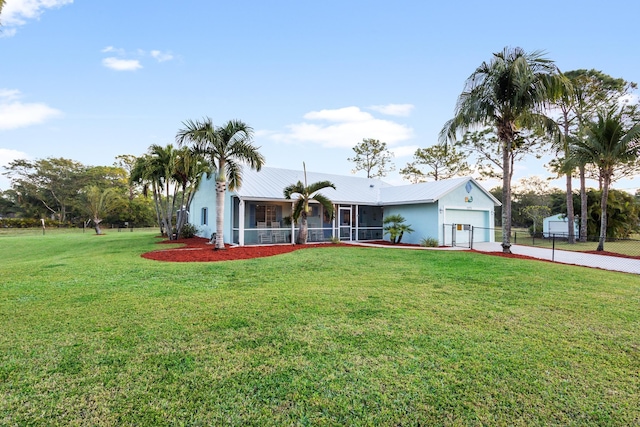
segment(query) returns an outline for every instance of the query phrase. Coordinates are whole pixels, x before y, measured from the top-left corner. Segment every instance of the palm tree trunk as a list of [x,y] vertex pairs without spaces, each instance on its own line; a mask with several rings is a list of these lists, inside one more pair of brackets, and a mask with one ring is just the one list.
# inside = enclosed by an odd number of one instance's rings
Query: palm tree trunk
[[607,206],[609,187],[610,179],[610,175],[607,170],[604,175],[603,179],[603,183],[601,203],[601,218],[599,243],[596,251],[604,251],[604,244],[606,239],[607,217]]
[[225,250],[223,233],[224,231],[224,207],[226,187],[226,181],[222,180],[216,180],[216,229],[215,250]]
[[511,254],[510,246],[511,247],[510,239],[511,227],[511,189],[510,185],[511,179],[511,151],[512,141],[508,140],[503,142],[503,186],[502,191],[503,195],[502,220],[502,243],[503,253]]
[[572,173],[567,171],[566,178],[566,199],[567,209],[568,231],[568,244],[575,244],[575,219],[573,203],[572,178]]
[[306,206],[301,213],[300,218],[300,224],[298,238],[296,239],[296,243],[304,246],[307,242],[308,228],[308,223]]
[[93,220],[94,224],[94,228],[96,232],[96,235],[100,235],[102,234],[100,226],[100,224],[102,220],[100,219],[94,218]]
[[586,175],[584,166],[580,166],[580,198],[581,202],[580,215],[580,234],[579,238],[580,242],[587,242],[587,223],[588,225],[587,210],[588,208],[586,188]]
[[152,185],[153,188],[152,188],[155,206],[157,221],[160,228],[161,234],[161,235],[165,235],[164,223],[162,219],[161,210],[161,205],[160,201],[161,197],[156,186],[156,185],[155,181]]

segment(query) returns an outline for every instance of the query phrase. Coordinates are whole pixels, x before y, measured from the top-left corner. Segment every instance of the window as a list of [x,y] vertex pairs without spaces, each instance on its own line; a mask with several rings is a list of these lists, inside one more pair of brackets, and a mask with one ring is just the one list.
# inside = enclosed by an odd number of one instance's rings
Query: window
[[256,217],[256,223],[261,222],[265,222],[269,224],[276,221],[276,206],[272,205],[257,205],[255,213]]
[[201,225],[207,225],[208,223],[208,209],[207,207],[203,207],[201,211]]

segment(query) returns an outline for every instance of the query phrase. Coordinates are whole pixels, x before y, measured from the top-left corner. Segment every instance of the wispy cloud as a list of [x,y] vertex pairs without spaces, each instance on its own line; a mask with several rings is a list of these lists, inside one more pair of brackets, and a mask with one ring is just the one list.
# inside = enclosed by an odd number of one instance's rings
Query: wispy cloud
[[20,128],[43,123],[48,120],[63,115],[60,111],[50,107],[43,103],[24,103],[19,101],[20,96],[20,92],[16,90],[0,89],[0,130],[8,130]]
[[138,69],[142,68],[142,66],[138,60],[122,59],[117,58],[113,57],[103,58],[102,63],[105,67],[118,71],[134,71]]
[[112,46],[107,46],[100,51],[103,53],[112,53],[117,54],[123,56],[126,54],[125,50],[120,48],[116,48]]
[[[25,153],[16,150],[0,148],[0,168],[7,165],[14,160],[21,159],[29,159],[29,156]],[[4,175],[0,174],[0,191],[10,188],[11,181]]]
[[389,104],[385,105],[373,105],[368,108],[386,115],[397,116],[409,116],[414,108],[414,105],[410,104]]
[[2,10],[2,20],[5,27],[0,34],[4,37],[9,37],[16,34],[16,27],[24,25],[30,20],[38,19],[46,9],[58,8],[73,3],[73,0],[7,0]]
[[174,57],[171,53],[167,52],[163,52],[158,50],[152,50],[149,54],[159,62],[165,62],[174,59]]
[[419,147],[420,146],[414,145],[409,145],[407,146],[400,146],[394,147],[390,150],[394,155],[397,158],[409,156],[415,155],[414,154]]
[[149,56],[153,58],[158,62],[166,62],[174,59],[173,53],[165,52],[158,50],[152,50],[148,52],[142,49],[137,49],[131,52],[128,52],[124,49],[111,46],[107,46],[100,51],[103,53],[110,54],[116,56],[110,56],[102,60],[103,66],[118,71],[134,71],[143,68],[142,59]]
[[350,148],[365,138],[374,138],[385,142],[390,146],[409,139],[413,138],[413,129],[403,124],[377,118],[367,112],[362,111],[359,107],[352,106],[338,109],[328,109],[309,112],[302,117],[307,121],[299,123],[288,125],[285,132],[261,132],[266,137],[278,141],[294,143],[303,143],[308,142],[320,144],[326,147],[341,147]]

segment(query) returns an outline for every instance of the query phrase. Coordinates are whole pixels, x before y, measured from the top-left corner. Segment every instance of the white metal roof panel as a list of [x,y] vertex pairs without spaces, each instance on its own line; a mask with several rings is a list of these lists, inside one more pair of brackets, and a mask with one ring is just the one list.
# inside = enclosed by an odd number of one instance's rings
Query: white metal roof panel
[[[350,176],[339,175],[307,171],[307,183],[311,184],[320,181],[330,181],[335,185],[336,189],[329,188],[319,191],[335,203],[356,204],[379,204],[380,190],[391,186],[381,180]],[[244,167],[241,188],[234,192],[243,199],[259,199],[284,200],[283,188],[300,181],[304,183],[304,171],[264,167],[258,172]]]
[[[353,204],[388,205],[426,203],[435,202],[450,192],[470,181],[474,183],[498,205],[500,204],[495,198],[472,178],[466,177],[407,185],[393,186],[378,179],[374,179],[351,176],[339,175],[307,171],[307,183],[311,184],[319,181],[331,181],[337,189],[326,188],[319,192],[335,203]],[[244,167],[241,187],[234,193],[241,198],[248,200],[285,200],[283,192],[284,188],[299,181],[304,182],[304,172],[300,170],[293,170],[267,167],[263,167],[259,172]]]

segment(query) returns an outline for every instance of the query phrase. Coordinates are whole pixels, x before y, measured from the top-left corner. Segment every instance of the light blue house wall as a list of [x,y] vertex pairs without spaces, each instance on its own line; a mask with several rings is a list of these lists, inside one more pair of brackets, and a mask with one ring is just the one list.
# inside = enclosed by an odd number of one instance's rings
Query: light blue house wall
[[[437,201],[430,203],[413,203],[409,201],[399,204],[384,207],[384,216],[399,214],[405,218],[405,224],[410,225],[415,231],[408,235],[403,235],[402,242],[408,243],[419,244],[423,238],[437,238],[440,245],[449,244],[452,238],[452,224],[461,224],[473,226],[473,241],[478,242],[487,242],[494,241],[494,211],[495,201],[473,181],[468,181],[465,185],[461,185],[440,196]],[[457,235],[457,242],[471,240],[470,226]]]
[[[392,186],[376,180],[314,173],[310,181],[328,180],[337,184],[335,189],[329,189],[327,195],[338,207],[335,221],[320,225],[321,239],[314,235],[309,237],[310,241],[327,241],[331,235],[349,240],[376,240],[381,233],[380,214],[377,224],[367,222],[368,206],[382,211],[382,218],[399,213],[415,231],[403,236],[402,242],[418,244],[425,238],[437,238],[440,245],[455,243],[493,241],[494,207],[500,203],[471,178],[457,178],[441,181],[400,186]],[[295,234],[295,224],[285,225],[284,217],[291,214],[291,201],[284,199],[282,188],[299,178],[299,171],[263,168],[260,172],[246,171],[243,187],[235,192],[226,191],[224,213],[224,241],[228,244],[260,244],[292,241]],[[190,206],[189,222],[197,227],[199,236],[209,238],[216,231],[215,192],[215,179],[204,179]],[[266,230],[257,223],[256,209],[258,205],[275,207],[275,217],[270,220]],[[270,234],[273,239],[263,241],[257,238]],[[274,239],[282,233],[286,233],[284,239]],[[452,228],[451,224],[464,225]],[[206,224],[203,214],[206,208]]]
[[[439,233],[441,233],[438,220],[438,208],[436,203],[425,204],[420,204],[396,206],[388,206],[384,208],[384,217],[397,214],[401,215],[406,219],[405,224],[410,225],[414,231],[409,234],[404,234],[402,238],[402,243],[419,244],[423,238],[436,238],[440,241]],[[386,234],[385,239],[390,237]]]
[[[195,225],[198,230],[198,236],[209,238],[216,230],[216,208],[215,179],[213,178],[202,180],[201,184],[192,201],[189,212],[189,222]],[[224,219],[225,217],[224,239],[225,243],[229,243],[232,235],[232,215],[232,209],[231,194],[227,191],[225,196]],[[203,212],[203,208],[206,208],[206,224],[204,224]]]

